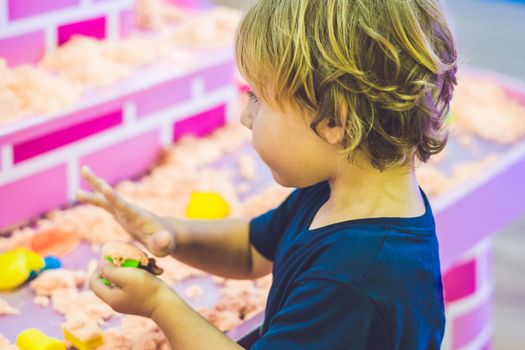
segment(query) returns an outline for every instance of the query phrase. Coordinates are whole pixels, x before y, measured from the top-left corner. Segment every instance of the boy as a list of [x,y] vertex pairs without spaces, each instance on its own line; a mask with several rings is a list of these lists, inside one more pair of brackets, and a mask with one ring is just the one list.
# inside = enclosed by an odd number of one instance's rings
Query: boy
[[[140,240],[157,256],[171,255],[183,262],[211,273],[229,278],[257,278],[273,272],[274,280],[269,296],[261,336],[251,349],[439,349],[445,324],[438,248],[432,211],[424,194],[418,187],[414,169],[417,160],[424,161],[444,148],[447,139],[441,128],[456,81],[456,53],[453,39],[438,0],[259,0],[243,19],[237,37],[236,50],[239,69],[251,86],[250,101],[241,118],[242,123],[253,131],[253,146],[280,185],[298,188],[277,208],[248,222],[243,220],[195,221],[161,217],[124,201],[109,186],[85,169],[83,173],[97,193],[79,193],[79,199],[106,208],[136,238]],[[231,349],[240,348],[191,309],[171,290],[152,275],[140,270],[104,266],[100,272],[117,286],[112,288],[102,284],[96,273],[91,280],[91,289],[117,311],[151,317],[162,329],[174,349]]]

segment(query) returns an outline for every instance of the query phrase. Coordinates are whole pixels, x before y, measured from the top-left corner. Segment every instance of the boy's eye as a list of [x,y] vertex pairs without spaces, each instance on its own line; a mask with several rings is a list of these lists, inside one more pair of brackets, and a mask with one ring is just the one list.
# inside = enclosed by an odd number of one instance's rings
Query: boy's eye
[[254,102],[256,103],[260,101],[259,100],[257,96],[252,92],[254,91],[248,91],[247,94],[250,99]]

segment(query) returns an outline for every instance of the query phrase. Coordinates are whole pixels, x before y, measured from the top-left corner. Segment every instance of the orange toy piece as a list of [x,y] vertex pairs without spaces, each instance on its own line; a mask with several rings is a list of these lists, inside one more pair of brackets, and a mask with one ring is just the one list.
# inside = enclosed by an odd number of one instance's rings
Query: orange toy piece
[[78,245],[80,241],[80,236],[78,233],[71,231],[63,231],[59,229],[50,229],[38,233],[33,236],[30,243],[31,249],[45,256],[50,255],[62,257],[75,249]]
[[229,216],[230,212],[229,206],[225,199],[218,194],[213,192],[193,192],[186,210],[186,217],[192,219],[221,219]]
[[65,344],[57,339],[48,336],[39,330],[35,328],[31,328],[23,331],[18,335],[16,342],[17,347],[21,350],[65,350],[67,349]]

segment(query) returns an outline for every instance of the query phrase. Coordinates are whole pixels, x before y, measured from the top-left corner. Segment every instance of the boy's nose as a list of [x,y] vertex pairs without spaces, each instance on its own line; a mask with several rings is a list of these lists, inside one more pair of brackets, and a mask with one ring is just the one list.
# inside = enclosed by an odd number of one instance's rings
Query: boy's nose
[[247,108],[241,113],[240,120],[241,124],[251,130],[252,129],[253,119],[253,115],[249,108]]

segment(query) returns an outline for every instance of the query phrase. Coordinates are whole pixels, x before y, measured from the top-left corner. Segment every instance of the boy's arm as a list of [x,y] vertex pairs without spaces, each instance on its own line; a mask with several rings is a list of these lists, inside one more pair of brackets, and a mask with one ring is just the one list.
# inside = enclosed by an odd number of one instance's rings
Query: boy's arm
[[162,300],[158,304],[159,306],[154,309],[151,317],[156,324],[160,327],[167,339],[172,349],[183,350],[206,350],[210,349],[225,350],[237,350],[244,349],[229,338],[200,315],[189,307],[185,302],[172,292],[167,292],[160,296]]
[[184,263],[212,274],[227,278],[244,279],[250,279],[259,278],[272,272],[272,262],[263,257],[250,243],[249,232],[249,219],[196,220],[185,220],[173,218],[163,218],[170,225],[170,231],[174,232],[175,240],[175,246],[171,256]]
[[[210,273],[229,278],[247,279],[261,277],[271,272],[272,262],[264,258],[251,246],[249,236],[249,221],[240,219],[208,220],[185,220],[159,216],[139,206],[127,201],[102,179],[98,177],[88,168],[84,167],[82,171],[82,175],[95,191],[91,193],[82,191],[77,192],[77,199],[81,202],[92,204],[104,209],[113,216],[132,237],[142,242],[154,255],[161,256],[170,254],[182,262]],[[156,243],[158,238],[161,242],[160,247]]]

